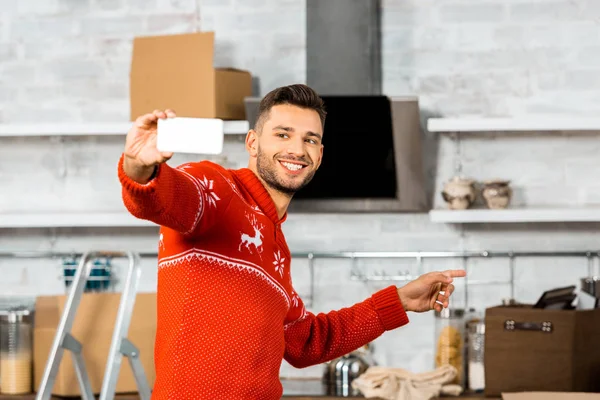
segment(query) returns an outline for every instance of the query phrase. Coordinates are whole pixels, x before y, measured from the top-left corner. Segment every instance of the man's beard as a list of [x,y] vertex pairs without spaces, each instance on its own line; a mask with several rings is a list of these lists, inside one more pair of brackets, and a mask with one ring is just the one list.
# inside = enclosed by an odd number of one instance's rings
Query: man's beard
[[[257,171],[259,175],[271,188],[291,197],[298,191],[307,185],[312,179],[316,171],[316,169],[309,172],[301,182],[287,183],[280,179],[276,171],[276,164],[278,161],[274,158],[271,160],[263,153],[259,146],[257,157]],[[312,163],[303,158],[302,159],[287,157],[282,159],[288,159],[291,161],[302,161],[308,164],[307,168],[311,167]]]

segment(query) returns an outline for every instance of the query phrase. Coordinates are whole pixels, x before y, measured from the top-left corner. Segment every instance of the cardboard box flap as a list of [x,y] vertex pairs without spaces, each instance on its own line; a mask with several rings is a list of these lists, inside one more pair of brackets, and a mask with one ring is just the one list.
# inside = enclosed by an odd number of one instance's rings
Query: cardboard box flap
[[138,37],[134,38],[130,78],[131,119],[157,109],[173,108],[179,116],[198,116],[195,110],[199,109],[204,110],[210,115],[214,113],[214,100],[213,96],[215,84],[213,63],[214,55],[214,32],[199,32],[199,33]]
[[502,399],[505,400],[600,400],[600,393],[587,393],[565,392],[521,392],[517,393],[502,393]]
[[245,74],[250,75],[250,72],[246,70],[230,67],[219,67],[214,69],[217,71],[230,72],[237,73],[241,73]]
[[[152,36],[147,36],[135,37],[133,41],[133,53],[132,64],[141,63],[145,61],[154,61],[159,60],[169,61],[169,56],[180,58],[193,57],[194,61],[199,60],[202,65],[213,69],[214,47],[214,32],[199,32],[193,33]],[[149,72],[155,74],[157,72]],[[185,52],[181,53],[182,49]]]

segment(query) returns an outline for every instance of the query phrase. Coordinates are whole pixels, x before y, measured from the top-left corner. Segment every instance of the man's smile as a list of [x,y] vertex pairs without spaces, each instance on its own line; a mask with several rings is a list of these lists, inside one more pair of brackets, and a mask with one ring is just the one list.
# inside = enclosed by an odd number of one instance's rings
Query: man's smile
[[302,162],[284,159],[279,159],[278,161],[281,166],[289,173],[293,174],[297,174],[301,173],[304,168],[307,167],[307,164]]

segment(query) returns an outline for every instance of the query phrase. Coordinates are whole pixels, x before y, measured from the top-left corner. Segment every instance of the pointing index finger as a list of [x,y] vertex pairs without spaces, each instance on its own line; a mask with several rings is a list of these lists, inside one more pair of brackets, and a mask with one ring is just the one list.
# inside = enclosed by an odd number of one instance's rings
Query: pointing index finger
[[465,277],[466,275],[466,271],[464,270],[459,270],[461,269],[457,270],[447,270],[443,272],[443,274],[451,278],[461,277]]
[[437,271],[436,272],[432,272],[424,275],[423,277],[425,283],[429,284],[444,283],[450,283],[452,280],[449,275],[448,276],[445,272],[441,272]]

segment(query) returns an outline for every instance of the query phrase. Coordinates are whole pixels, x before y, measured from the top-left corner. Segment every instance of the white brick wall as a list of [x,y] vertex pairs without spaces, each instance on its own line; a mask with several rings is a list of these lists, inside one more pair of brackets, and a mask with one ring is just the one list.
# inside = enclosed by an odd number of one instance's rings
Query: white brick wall
[[[215,65],[236,67],[250,70],[260,81],[261,94],[280,85],[305,81],[304,1],[234,1],[202,2],[199,16],[196,12],[196,0],[162,0],[158,1],[120,0],[62,1],[26,1],[14,3],[8,2],[0,15],[0,117],[3,122],[94,120],[102,121],[129,118],[128,97],[128,79],[132,38],[137,35],[170,34],[197,30],[216,30],[216,44]],[[267,25],[269,34],[263,34]]]
[[[418,94],[425,113],[444,115],[466,114],[513,115],[544,113],[570,113],[596,115],[600,100],[600,41],[598,1],[532,1],[384,0],[383,31],[384,88],[387,95]],[[133,35],[186,32],[196,29],[195,0],[0,0],[0,122],[109,121],[128,119],[128,72]],[[292,251],[394,250],[584,250],[596,248],[600,236],[600,224],[477,225],[464,228],[430,223],[426,214],[373,214],[365,215],[291,215],[283,228]],[[122,209],[115,165],[123,145],[121,138],[0,138],[0,212],[71,210],[93,211]],[[600,202],[600,184],[596,183],[598,142],[595,135],[545,135],[466,137],[461,146],[464,173],[480,180],[498,177],[514,180],[516,204],[546,204],[581,205]],[[305,3],[301,0],[202,0],[199,18],[201,30],[216,30],[216,65],[249,69],[260,81],[261,95],[279,85],[305,81]],[[104,248],[156,251],[156,228],[133,228],[118,232],[112,229],[40,229],[0,230],[0,249],[69,251]],[[411,315],[411,325],[386,334],[375,343],[379,362],[423,372],[431,367],[433,346],[432,314]],[[317,261],[314,311],[326,311],[359,302],[384,285],[350,281],[350,264],[344,260]],[[0,260],[0,295],[31,295],[62,292],[58,260]],[[543,289],[576,281],[587,273],[585,260],[526,259],[516,264],[516,296],[521,301],[533,301]],[[440,186],[453,175],[456,147],[450,138],[427,135],[427,154],[438,154],[429,177],[435,181],[435,205],[441,207]],[[507,260],[475,260],[467,266],[473,279],[507,279]],[[470,287],[468,303],[482,309],[510,295],[508,286]],[[246,166],[246,154],[239,140],[228,137],[225,156],[215,160],[230,168]],[[411,261],[358,262],[363,271],[415,271]],[[294,260],[294,279],[301,294],[308,294],[307,260]],[[153,260],[144,260],[143,291],[155,289],[156,266]],[[426,261],[426,270],[463,266],[458,260]],[[283,375],[321,375],[320,366],[299,371],[283,364]],[[459,287],[454,304],[464,305],[464,291]],[[173,165],[189,160],[183,157],[175,157]]]
[[[137,35],[188,32],[197,28],[217,31],[216,65],[247,68],[260,80],[262,93],[282,84],[305,80],[305,13],[303,0],[277,1],[201,1],[198,19],[195,0],[159,1],[120,0],[74,1],[32,1],[7,2],[0,17],[0,91],[7,94],[0,96],[0,107],[5,122],[34,118],[35,113],[15,109],[40,109],[38,88],[51,86],[56,90],[51,102],[64,102],[69,112],[62,112],[46,106],[38,118],[46,120],[54,110],[59,113],[53,118],[87,120],[92,116],[91,108],[98,109],[98,118],[127,117],[126,111],[117,111],[127,100],[127,80],[132,36]],[[600,19],[600,8],[595,1],[489,1],[476,3],[450,0],[442,1],[384,0],[383,33],[384,89],[389,94],[418,93],[424,106],[432,112],[446,115],[461,114],[512,115],[542,113],[594,113],[600,100],[596,90],[600,84],[600,39],[596,24]],[[120,87],[112,93],[94,93],[95,107],[84,104],[77,97],[64,92],[64,88],[98,81]],[[123,102],[113,109],[109,104],[116,98]],[[20,91],[15,103],[13,90]]]
[[471,2],[448,0],[444,1],[384,0],[383,27],[384,92],[392,94],[417,92],[421,97],[422,105],[436,114],[450,115],[477,114],[502,116],[528,114],[568,113],[595,114],[600,99],[595,93],[599,86],[600,60],[598,56],[600,8],[597,2],[580,0],[540,1],[499,1]]

